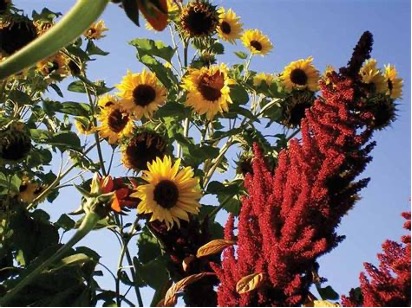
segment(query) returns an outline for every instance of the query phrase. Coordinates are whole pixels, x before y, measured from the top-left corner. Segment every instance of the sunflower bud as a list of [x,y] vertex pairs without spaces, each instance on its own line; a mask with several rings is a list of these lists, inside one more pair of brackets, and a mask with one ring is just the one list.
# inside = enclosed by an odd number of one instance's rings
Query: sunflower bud
[[89,213],[91,212],[96,214],[102,219],[107,216],[111,208],[111,204],[114,196],[114,192],[112,192],[113,186],[113,180],[110,175],[102,178],[98,173],[95,173],[92,180],[90,192],[79,186],[75,186],[81,193],[83,195],[81,209],[82,207],[82,212]]

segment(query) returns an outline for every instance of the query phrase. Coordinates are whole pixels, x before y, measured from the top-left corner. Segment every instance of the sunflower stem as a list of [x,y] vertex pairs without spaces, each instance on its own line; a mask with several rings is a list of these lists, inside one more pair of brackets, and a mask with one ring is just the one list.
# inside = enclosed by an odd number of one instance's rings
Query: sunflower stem
[[43,35],[37,38],[33,41],[8,58],[0,64],[0,80],[17,73],[33,65],[37,62],[52,55],[69,44],[78,37],[101,15],[109,1],[110,0],[78,0],[68,13],[53,27]]
[[99,215],[93,212],[88,212],[85,216],[80,226],[77,231],[69,241],[44,262],[34,270],[26,276],[12,289],[5,294],[0,300],[0,306],[8,306],[8,304],[13,298],[19,294],[21,290],[31,282],[40,274],[52,264],[62,258],[72,247],[89,233],[100,219]]

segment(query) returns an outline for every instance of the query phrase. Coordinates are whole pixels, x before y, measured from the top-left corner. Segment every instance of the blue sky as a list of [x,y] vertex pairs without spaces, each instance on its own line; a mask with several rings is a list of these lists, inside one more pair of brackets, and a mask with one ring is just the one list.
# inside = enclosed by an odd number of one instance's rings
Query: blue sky
[[[359,273],[363,268],[362,263],[368,261],[376,263],[376,253],[381,251],[381,243],[388,238],[396,240],[403,234],[401,212],[410,210],[411,166],[411,86],[411,33],[410,20],[411,9],[409,0],[284,0],[280,1],[266,0],[220,0],[212,3],[227,8],[231,8],[240,16],[245,28],[258,28],[268,35],[274,45],[273,51],[267,57],[256,57],[250,66],[254,70],[270,73],[279,72],[291,61],[312,56],[316,67],[321,71],[329,64],[337,68],[346,64],[359,37],[366,30],[372,32],[375,41],[372,56],[377,59],[379,67],[389,63],[396,65],[399,74],[404,80],[403,99],[398,101],[398,119],[392,126],[374,134],[377,145],[372,153],[373,159],[362,176],[371,178],[369,186],[361,192],[362,198],[343,220],[338,232],[347,236],[346,240],[331,253],[321,259],[320,274],[328,278],[330,284],[341,294],[347,293],[351,287],[357,287]],[[114,4],[110,4],[102,16],[109,29],[106,37],[99,42],[99,46],[110,52],[110,56],[97,58],[95,62],[89,65],[89,75],[91,79],[104,79],[108,85],[112,86],[119,82],[128,69],[136,72],[142,69],[135,57],[135,49],[126,42],[138,37],[148,37],[165,40],[169,44],[168,32],[153,34],[142,27],[137,28],[126,17],[123,11]],[[102,262],[114,269],[118,255],[111,255],[115,249],[108,249],[108,245],[116,245],[115,239],[111,244],[108,233],[97,232],[82,243],[91,246],[103,257]],[[66,12],[75,1],[33,0],[13,0],[16,5],[30,14],[32,9],[39,10],[45,6],[54,11]],[[78,204],[68,204],[67,194],[62,194],[57,203],[52,205],[45,203],[41,207],[58,215],[76,208]],[[228,54],[222,59],[230,64],[236,63],[237,59],[231,52],[237,50],[246,51],[239,42],[235,47],[227,48]],[[86,101],[86,98],[66,93],[66,100],[77,99]],[[102,285],[113,287],[112,281],[103,281]]]

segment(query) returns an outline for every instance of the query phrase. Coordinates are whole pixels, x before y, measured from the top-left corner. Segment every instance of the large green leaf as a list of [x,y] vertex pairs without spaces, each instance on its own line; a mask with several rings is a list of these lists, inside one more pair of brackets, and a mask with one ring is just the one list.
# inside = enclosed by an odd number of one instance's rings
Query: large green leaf
[[161,40],[156,41],[149,39],[140,38],[131,41],[130,44],[134,46],[137,50],[140,58],[145,55],[149,55],[159,57],[169,62],[170,62],[176,50],[170,46],[166,46]]
[[139,261],[144,264],[147,263],[161,255],[159,244],[157,240],[150,231],[147,227],[144,227],[137,242],[138,248],[139,248],[138,253]]
[[54,134],[47,142],[49,144],[57,147],[62,151],[64,151],[68,149],[81,150],[81,143],[79,138],[78,135],[73,132],[69,131],[65,131],[63,132],[59,132]]

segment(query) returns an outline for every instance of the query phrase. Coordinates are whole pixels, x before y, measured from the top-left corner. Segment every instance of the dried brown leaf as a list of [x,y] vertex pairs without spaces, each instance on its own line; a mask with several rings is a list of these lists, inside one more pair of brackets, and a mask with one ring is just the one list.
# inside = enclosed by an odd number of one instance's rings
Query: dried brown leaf
[[261,286],[261,285],[263,281],[263,274],[261,273],[253,273],[242,278],[237,282],[236,287],[236,291],[240,294],[249,292]]
[[219,239],[215,239],[200,247],[199,248],[196,255],[198,258],[202,257],[219,253],[225,249],[225,248],[234,244],[235,244],[235,242],[230,240]]

